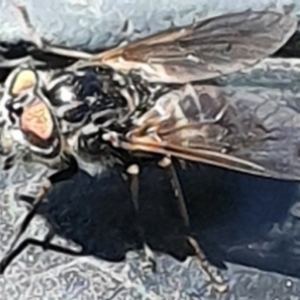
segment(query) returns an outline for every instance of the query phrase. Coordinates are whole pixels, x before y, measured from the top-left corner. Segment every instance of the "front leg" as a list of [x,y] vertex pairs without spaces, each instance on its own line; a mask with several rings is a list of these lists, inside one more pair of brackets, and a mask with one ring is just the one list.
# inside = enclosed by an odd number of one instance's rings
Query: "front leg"
[[[41,186],[40,190],[35,198],[30,197],[26,195],[21,195],[20,198],[28,201],[32,202],[32,206],[30,210],[23,221],[22,221],[21,225],[13,239],[12,243],[10,245],[8,250],[3,257],[0,262],[0,274],[3,274],[5,270],[11,261],[31,243],[27,244],[26,245],[25,241],[17,246],[20,238],[24,232],[25,232],[33,218],[37,212],[45,197],[50,188],[56,183],[60,181],[66,180],[70,178],[78,171],[78,167],[74,158],[70,158],[70,163],[68,168],[53,175],[46,179],[42,186]],[[46,245],[50,243],[50,240]]]
[[[22,235],[26,230],[37,211],[44,199],[47,192],[50,188],[51,184],[49,180],[46,180],[42,187],[41,188],[38,194],[33,200],[32,202],[33,202],[32,206],[30,210],[21,224],[9,247],[9,248],[0,262],[0,274],[3,274],[6,268],[9,264],[20,251],[18,250],[19,246],[15,249],[16,245],[19,241],[19,240]],[[29,196],[25,196],[26,200],[28,200]]]
[[14,259],[16,257],[24,251],[27,247],[32,246],[40,247],[44,250],[49,250],[66,255],[78,256],[82,256],[85,254],[81,251],[77,251],[64,247],[57,245],[51,243],[51,241],[55,235],[51,228],[43,241],[33,238],[27,238],[22,241],[16,248],[12,248],[9,253],[7,251],[7,255],[1,260],[0,269],[0,274],[3,274],[6,269]]

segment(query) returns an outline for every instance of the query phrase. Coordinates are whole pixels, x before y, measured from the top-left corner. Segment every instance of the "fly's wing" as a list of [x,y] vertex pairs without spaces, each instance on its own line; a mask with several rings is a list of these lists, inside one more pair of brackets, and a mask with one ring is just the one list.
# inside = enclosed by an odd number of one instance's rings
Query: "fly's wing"
[[[262,59],[272,54],[282,47],[296,30],[297,22],[293,17],[274,12],[256,12],[246,11],[246,12],[223,15],[198,22],[189,27],[176,29],[171,32],[162,33],[128,45],[122,48],[113,49],[92,57],[87,64],[105,64],[124,72],[134,69],[139,71],[143,78],[151,82],[184,83],[209,79],[234,72],[252,66]],[[87,62],[82,60],[83,65]]]
[[176,83],[181,84],[190,82],[210,79],[234,72],[252,66],[262,59],[272,54],[284,45],[296,30],[298,21],[290,16],[275,12],[267,11],[255,12],[249,11],[224,15],[196,22],[190,26],[178,28],[146,38],[123,47],[112,49],[95,55],[71,49],[67,49],[50,45],[38,36],[26,10],[24,6],[16,6],[16,10],[19,14],[17,19],[27,28],[29,37],[33,44],[42,51],[79,59],[80,60],[69,68],[73,70],[85,66],[107,65],[115,69],[126,73],[134,69],[146,80],[150,82]]
[[186,85],[181,89],[172,91],[158,99],[154,106],[139,118],[135,122],[133,127],[119,143],[118,146],[135,154],[143,152],[160,154],[203,163],[252,174],[280,179],[293,180],[300,180],[300,111],[299,106],[291,100],[279,99],[268,93],[258,95],[243,90],[230,92],[226,92],[226,88],[220,88],[212,86],[196,86]]

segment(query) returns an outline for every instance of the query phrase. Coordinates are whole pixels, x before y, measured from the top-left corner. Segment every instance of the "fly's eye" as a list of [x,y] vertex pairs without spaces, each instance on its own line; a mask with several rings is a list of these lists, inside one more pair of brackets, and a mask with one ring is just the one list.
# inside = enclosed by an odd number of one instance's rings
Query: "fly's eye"
[[53,132],[54,128],[54,123],[50,111],[46,105],[42,101],[38,100],[29,106],[25,107],[23,112],[22,110],[21,121],[21,127],[22,131],[36,136],[40,139],[44,141],[50,138]]

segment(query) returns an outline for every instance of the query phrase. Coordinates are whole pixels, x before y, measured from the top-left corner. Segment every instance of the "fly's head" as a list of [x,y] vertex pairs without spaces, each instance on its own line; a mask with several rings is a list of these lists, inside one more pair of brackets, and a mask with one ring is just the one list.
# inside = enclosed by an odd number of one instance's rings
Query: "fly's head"
[[23,67],[12,72],[5,82],[3,95],[0,102],[2,115],[0,119],[2,131],[2,155],[28,157],[30,161],[37,161],[53,168],[60,167],[61,163],[65,161],[65,154],[75,157],[80,167],[89,173],[94,175],[106,168],[122,161],[120,151],[114,149],[109,141],[102,138],[106,133],[117,132],[121,134],[127,130],[128,117],[136,106],[136,100],[128,91],[128,83],[125,78],[109,70],[86,70],[43,72]]
[[[27,67],[21,67],[13,71],[8,77],[4,85],[4,90],[1,98],[0,105],[1,117],[0,115],[1,131],[1,153],[9,162],[13,161],[12,157],[32,161],[40,162],[48,166],[56,168],[61,162],[61,157],[64,147],[57,120],[53,112],[49,101],[43,92],[46,85],[43,73],[38,72],[31,68]],[[7,168],[11,166],[3,166]]]

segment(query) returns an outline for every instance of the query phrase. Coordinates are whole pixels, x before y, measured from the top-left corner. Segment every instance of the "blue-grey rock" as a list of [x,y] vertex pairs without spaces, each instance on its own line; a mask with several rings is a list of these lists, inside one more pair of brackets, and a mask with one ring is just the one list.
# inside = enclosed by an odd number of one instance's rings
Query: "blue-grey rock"
[[[270,9],[280,11],[286,11],[295,16],[300,16],[300,3],[296,0],[248,0],[244,1],[218,0],[205,1],[201,0],[163,0],[158,3],[156,0],[117,0],[113,1],[105,0],[51,0],[44,2],[37,0],[20,1],[14,0],[14,2],[23,4],[27,9],[31,19],[39,34],[55,44],[92,50],[96,49],[113,47],[124,41],[132,41],[170,28],[174,26],[183,26],[191,24],[194,19],[221,14],[251,9],[258,10]],[[0,0],[0,41],[16,42],[21,39],[26,39],[26,31],[18,20],[11,1],[7,0]]]

